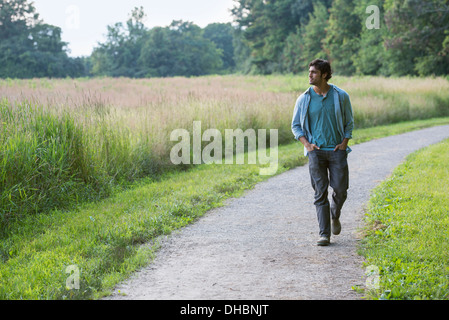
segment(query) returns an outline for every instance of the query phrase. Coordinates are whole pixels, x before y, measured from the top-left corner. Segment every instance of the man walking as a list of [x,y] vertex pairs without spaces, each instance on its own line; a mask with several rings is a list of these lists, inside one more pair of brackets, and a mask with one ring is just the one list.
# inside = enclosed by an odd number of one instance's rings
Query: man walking
[[[320,236],[317,245],[325,246],[330,244],[331,229],[334,235],[338,235],[341,231],[340,216],[342,207],[347,197],[347,191],[349,187],[349,176],[347,156],[351,150],[348,146],[348,142],[351,138],[354,125],[352,108],[349,96],[345,91],[328,82],[332,77],[332,71],[330,63],[326,60],[316,59],[309,64],[309,84],[313,86],[306,90],[297,100],[292,121],[292,131],[296,139],[304,145],[304,154],[309,157],[309,170],[312,186],[315,192],[314,200],[319,224]],[[328,199],[328,190],[329,184],[333,190],[331,205]]]

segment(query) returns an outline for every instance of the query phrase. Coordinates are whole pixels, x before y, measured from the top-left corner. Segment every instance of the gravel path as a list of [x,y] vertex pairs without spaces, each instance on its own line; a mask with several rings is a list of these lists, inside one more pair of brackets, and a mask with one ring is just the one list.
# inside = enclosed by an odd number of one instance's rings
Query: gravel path
[[330,247],[317,247],[318,227],[307,165],[283,173],[257,185],[240,198],[229,200],[226,206],[211,211],[194,224],[176,232],[164,240],[153,263],[146,268],[136,273],[126,282],[117,287],[112,295],[105,299],[172,300],[235,300],[346,299],[360,299],[361,295],[350,289],[353,285],[365,286],[363,260],[357,253],[357,232],[362,225],[363,208],[369,199],[370,191],[383,180],[412,152],[449,137],[449,126],[440,126],[376,140],[354,146],[348,158],[350,170],[350,187],[341,218],[342,230],[340,235],[332,237]]

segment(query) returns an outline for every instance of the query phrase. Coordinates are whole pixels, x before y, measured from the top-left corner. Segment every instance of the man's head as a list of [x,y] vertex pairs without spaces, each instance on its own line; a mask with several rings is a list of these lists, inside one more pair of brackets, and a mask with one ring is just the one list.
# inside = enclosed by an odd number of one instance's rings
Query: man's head
[[330,63],[326,60],[318,59],[314,59],[309,65],[309,83],[313,85],[319,85],[325,82],[327,83],[332,77],[332,69]]

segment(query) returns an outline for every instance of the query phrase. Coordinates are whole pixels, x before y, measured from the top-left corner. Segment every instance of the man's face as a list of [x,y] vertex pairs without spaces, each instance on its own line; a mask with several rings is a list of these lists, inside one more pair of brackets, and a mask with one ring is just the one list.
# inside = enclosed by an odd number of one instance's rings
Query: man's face
[[318,86],[318,85],[322,84],[326,75],[327,74],[322,75],[320,70],[318,70],[315,66],[311,66],[309,69],[309,84]]

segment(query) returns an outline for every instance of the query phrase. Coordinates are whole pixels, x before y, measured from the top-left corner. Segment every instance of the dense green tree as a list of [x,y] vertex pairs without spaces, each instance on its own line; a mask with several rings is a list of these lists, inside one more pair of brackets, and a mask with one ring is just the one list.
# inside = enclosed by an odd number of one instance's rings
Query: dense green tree
[[144,25],[145,14],[142,7],[134,9],[125,25],[119,22],[109,27],[106,40],[95,48],[91,57],[93,75],[102,75],[116,77],[120,76],[129,77],[157,77],[180,76],[196,76],[221,72],[224,61],[222,53],[227,52],[226,61],[228,63],[227,67],[232,67],[232,47],[228,49],[229,41],[232,46],[232,39],[227,39],[229,31],[227,26],[211,26],[208,30],[208,38],[204,36],[205,30],[190,22],[174,21],[167,27],[158,27],[148,30]]
[[99,46],[95,48],[92,54],[92,73],[95,75],[100,75],[116,77],[122,76],[127,77],[136,77],[141,76],[140,67],[137,62],[140,56],[147,32],[143,22],[145,18],[145,14],[142,7],[138,8],[136,7],[131,13],[130,17],[125,24],[119,22],[107,27],[108,32],[104,43],[99,43]]
[[324,42],[325,44],[325,50],[328,54],[330,60],[336,73],[343,75],[352,75],[355,71],[355,67],[353,63],[354,56],[357,52],[360,46],[361,17],[354,12],[355,4],[354,0],[334,0],[330,9],[329,24]]
[[[300,17],[299,20],[293,6],[299,2],[296,0],[268,1],[264,0],[264,8],[266,17],[266,25],[267,25],[265,38],[265,45],[262,51],[264,57],[268,62],[265,63],[265,72],[271,73],[272,72],[279,72],[281,69],[281,64],[280,57],[283,51],[286,37],[299,25]],[[307,9],[310,10],[310,5]]]
[[442,45],[443,47],[441,51],[441,55],[444,56],[448,56],[449,54],[449,30],[446,30],[445,33],[446,36],[444,40]]
[[295,24],[291,23],[292,19],[291,5],[295,2],[294,0],[280,1],[256,0],[238,0],[238,5],[234,7],[232,11],[236,21],[241,29],[244,29],[243,39],[251,51],[251,62],[255,67],[256,72],[266,74],[279,70],[279,55],[282,51],[281,47],[288,34],[285,28],[295,28]]
[[238,5],[233,8],[232,11],[235,19],[239,26],[240,30],[244,30],[241,40],[250,50],[250,54],[249,58],[256,71],[260,73],[267,73],[269,68],[265,65],[271,61],[265,55],[266,38],[270,28],[268,18],[266,14],[265,4],[263,0],[238,0]]
[[[211,23],[203,29],[190,22],[174,21],[169,26],[149,29],[144,26],[145,14],[142,7],[134,9],[125,23],[118,22],[107,27],[107,36],[104,42],[98,44],[89,58],[70,58],[67,53],[67,44],[61,40],[61,28],[43,23],[30,0],[0,0],[0,77],[71,77],[84,76],[141,77],[196,76],[217,73],[235,72],[265,74],[280,72],[296,73],[306,71],[309,62],[315,58],[330,59],[337,74],[346,75],[358,74],[394,76],[413,75],[449,75],[449,0],[236,0],[232,12],[235,23]],[[375,26],[370,25],[373,21],[380,23]]]
[[353,57],[353,62],[357,74],[373,75],[388,74],[388,70],[385,69],[385,64],[386,52],[384,44],[384,39],[386,32],[386,27],[384,19],[384,12],[383,8],[385,0],[361,0],[356,4],[355,13],[361,17],[362,17],[361,22],[360,45],[358,51]]
[[[313,10],[313,0],[238,0],[232,11],[234,18],[237,23],[244,42],[251,52],[248,58],[254,67],[253,70],[258,73],[267,74],[274,72],[279,72],[285,69],[286,65],[292,65],[292,61],[285,61],[286,55],[285,47],[291,48],[294,52],[298,49],[291,46],[298,44],[299,39],[291,34],[297,33],[298,28],[308,23],[309,15]],[[331,0],[321,0],[328,7]]]
[[290,33],[288,37],[286,38],[281,61],[282,65],[282,71],[285,73],[291,73],[295,74],[305,70],[304,67],[305,60],[304,55],[304,43],[301,30],[298,26],[295,33]]
[[325,39],[328,26],[328,21],[329,17],[328,6],[324,3],[320,1],[314,2],[314,10],[312,14],[310,14],[309,22],[305,25],[301,27],[303,31],[302,35],[304,43],[304,49],[303,53],[304,57],[304,62],[303,67],[307,69],[310,62],[314,59],[319,58],[324,59],[328,59],[328,53],[325,49],[323,43],[323,39]]
[[173,21],[169,27],[161,28],[155,28],[150,30],[148,38],[142,49],[139,63],[147,76],[156,77],[179,76],[199,76],[219,72],[223,66],[222,55],[222,50],[217,48],[213,42],[203,37],[203,30],[198,26],[190,22],[177,21]]
[[35,9],[32,3],[25,0],[0,0],[0,77],[4,78],[8,77],[15,78],[48,77],[64,77],[68,76],[73,77],[85,75],[85,70],[83,62],[79,59],[69,58],[67,54],[67,44],[61,40],[61,28],[43,23]]
[[283,57],[284,71],[296,73],[308,69],[308,64],[315,58],[328,59],[328,56],[323,47],[323,40],[326,35],[326,30],[328,26],[329,13],[325,2],[318,1],[313,4],[314,11],[309,14],[308,22],[298,27],[296,32],[289,35],[286,40],[285,44]]
[[233,71],[235,67],[234,54],[234,45],[233,41],[234,35],[234,29],[230,23],[213,23],[208,25],[204,29],[204,38],[209,40],[215,44],[218,49],[222,50],[222,68],[229,72]]
[[172,75],[176,75],[174,58],[172,57],[177,55],[179,48],[175,47],[170,38],[171,31],[168,28],[156,27],[149,32],[148,38],[142,49],[139,59],[139,64],[143,73],[147,76],[162,77],[166,77]]
[[391,74],[400,75],[410,74],[429,75],[441,75],[449,73],[449,57],[446,52],[445,45],[449,23],[449,1],[445,0],[389,0],[385,2],[385,19],[388,32],[385,38],[385,44],[387,48],[387,53],[388,69]]
[[234,28],[233,37],[234,56],[235,68],[236,72],[242,73],[244,74],[248,74],[253,72],[254,65],[252,64],[251,55],[251,49],[248,44],[245,40],[243,34],[244,36],[244,30],[239,27]]

